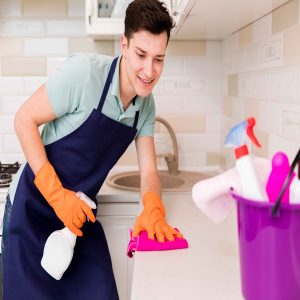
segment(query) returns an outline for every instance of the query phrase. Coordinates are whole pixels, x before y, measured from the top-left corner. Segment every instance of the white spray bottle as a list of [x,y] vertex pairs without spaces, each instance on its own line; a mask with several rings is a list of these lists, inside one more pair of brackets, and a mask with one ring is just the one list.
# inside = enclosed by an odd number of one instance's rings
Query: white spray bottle
[[[65,226],[63,229],[55,231],[49,236],[45,244],[44,249],[43,256],[41,261],[41,265],[47,273],[57,280],[60,280],[66,270],[69,266],[73,257],[74,249],[76,242],[77,236],[73,233]],[[76,195],[78,197],[90,206],[92,209],[96,209],[96,204],[82,192],[77,192]]]
[[239,176],[241,185],[243,192],[243,196],[247,198],[259,201],[265,201],[268,199],[263,186],[259,181],[251,158],[246,143],[247,135],[256,146],[261,147],[258,141],[253,132],[253,128],[256,122],[254,118],[252,117],[238,124],[231,129],[226,138],[225,143],[225,147],[235,147],[236,167],[237,172]]

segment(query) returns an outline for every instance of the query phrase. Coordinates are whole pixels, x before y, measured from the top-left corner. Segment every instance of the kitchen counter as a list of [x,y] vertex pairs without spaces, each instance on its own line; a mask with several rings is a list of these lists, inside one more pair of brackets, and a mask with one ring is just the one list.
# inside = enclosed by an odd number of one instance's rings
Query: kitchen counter
[[213,300],[227,299],[234,300],[242,300],[240,284],[239,261],[236,220],[236,213],[234,210],[227,219],[220,225],[216,225],[205,216],[196,206],[192,200],[191,192],[183,194],[164,195],[163,199],[167,214],[167,219],[169,224],[180,229],[189,243],[189,249],[157,252],[136,252],[135,256],[131,300],[180,300],[184,299],[191,300],[196,300],[200,299]]

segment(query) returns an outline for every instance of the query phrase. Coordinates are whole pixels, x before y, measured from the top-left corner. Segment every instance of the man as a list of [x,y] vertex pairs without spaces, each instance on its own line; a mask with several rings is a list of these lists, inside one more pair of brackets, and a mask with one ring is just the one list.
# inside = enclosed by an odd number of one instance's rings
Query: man
[[[130,144],[135,139],[141,178],[141,191],[144,209],[138,217],[134,226],[134,237],[146,229],[150,238],[156,238],[162,242],[166,239],[171,240],[182,236],[166,223],[164,208],[161,201],[161,191],[159,178],[157,173],[153,134],[155,111],[153,98],[151,93],[162,72],[166,48],[173,23],[164,5],[156,0],[136,0],[127,7],[125,22],[125,33],[121,40],[121,57],[113,59],[95,54],[71,56],[60,71],[52,77],[29,98],[16,114],[15,121],[15,129],[28,162],[18,173],[9,191],[4,220],[3,245],[4,281],[3,279],[4,300],[103,299],[118,299],[118,296],[109,253],[102,227],[89,207],[74,194],[80,190],[94,200],[108,173]],[[44,271],[40,265],[44,245],[47,238],[53,231],[61,229],[65,225],[79,237],[72,262],[60,281],[54,279]],[[38,128],[41,124],[45,124],[41,137]],[[86,222],[87,216],[92,222]]]

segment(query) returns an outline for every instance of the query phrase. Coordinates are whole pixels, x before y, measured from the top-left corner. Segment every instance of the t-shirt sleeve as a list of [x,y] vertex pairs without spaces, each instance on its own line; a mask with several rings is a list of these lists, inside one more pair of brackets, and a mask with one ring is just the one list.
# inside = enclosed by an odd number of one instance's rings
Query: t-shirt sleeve
[[83,97],[85,87],[89,77],[90,71],[90,67],[88,58],[84,55],[78,54],[80,55],[74,55],[67,59],[63,64],[60,70],[57,71],[54,75],[50,77],[46,83],[46,89],[50,103],[52,107],[53,111],[58,118],[68,113],[72,113],[79,107]]
[[140,129],[137,135],[137,137],[144,136],[153,136],[154,134],[155,115],[155,104],[154,99],[152,93],[147,100],[145,102],[146,107],[144,109],[148,110],[147,111],[146,117],[141,128]]

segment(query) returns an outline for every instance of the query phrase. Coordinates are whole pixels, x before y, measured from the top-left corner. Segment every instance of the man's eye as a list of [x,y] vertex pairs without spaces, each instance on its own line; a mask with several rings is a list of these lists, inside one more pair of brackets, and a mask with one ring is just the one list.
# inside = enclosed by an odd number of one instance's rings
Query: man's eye
[[158,59],[157,57],[156,61],[159,63],[162,63],[164,61],[162,59]]
[[139,58],[143,58],[146,57],[142,54],[137,54]]

